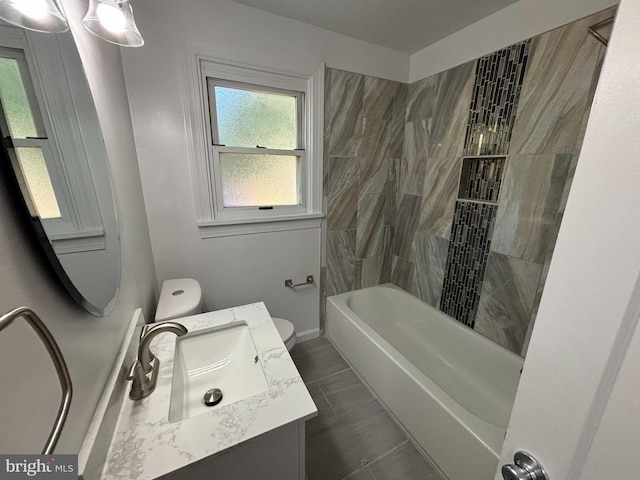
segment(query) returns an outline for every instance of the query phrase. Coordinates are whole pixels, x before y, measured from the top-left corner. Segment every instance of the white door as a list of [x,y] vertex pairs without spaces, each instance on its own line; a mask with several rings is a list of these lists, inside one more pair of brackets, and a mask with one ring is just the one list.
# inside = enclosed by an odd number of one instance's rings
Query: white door
[[[579,162],[534,330],[499,464],[513,463],[513,452],[523,449],[537,457],[551,480],[603,480],[619,478],[640,479],[640,332],[636,328],[640,312],[640,0],[622,0],[597,90]],[[499,469],[494,479],[502,479]]]

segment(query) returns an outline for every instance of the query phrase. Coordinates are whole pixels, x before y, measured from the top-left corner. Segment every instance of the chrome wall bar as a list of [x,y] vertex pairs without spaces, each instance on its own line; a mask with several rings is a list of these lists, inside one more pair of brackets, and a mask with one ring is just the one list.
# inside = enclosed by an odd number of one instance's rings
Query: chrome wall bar
[[53,362],[62,388],[62,397],[57,416],[50,434],[42,452],[43,456],[52,454],[59,438],[68,414],[72,396],[72,385],[70,376],[65,361],[59,348],[55,340],[42,321],[35,312],[27,307],[20,307],[5,314],[0,317],[0,331],[7,327],[18,317],[23,317],[36,332],[41,340],[44,344]]
[[609,37],[611,33],[612,26],[610,26],[614,21],[616,17],[610,17],[589,27],[588,28],[588,32],[592,35],[606,47],[609,41]]
[[313,275],[307,275],[306,280],[306,282],[295,284],[294,285],[292,279],[286,279],[285,282],[285,287],[294,288],[307,285],[310,285],[314,283],[314,279]]

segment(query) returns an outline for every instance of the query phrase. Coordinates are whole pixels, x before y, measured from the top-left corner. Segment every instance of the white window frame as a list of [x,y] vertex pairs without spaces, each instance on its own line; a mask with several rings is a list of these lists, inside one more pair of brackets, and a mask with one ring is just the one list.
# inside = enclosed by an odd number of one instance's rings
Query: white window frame
[[[62,217],[57,219],[43,219],[42,223],[56,253],[63,254],[106,249],[105,231],[89,164],[88,153],[78,112],[87,107],[82,103],[92,101],[72,93],[73,74],[77,74],[66,60],[60,38],[56,36],[51,38],[31,33],[16,27],[0,25],[0,44],[4,49],[19,51],[25,64],[21,69],[23,76],[27,73],[29,78],[24,79],[30,103],[36,98],[31,107],[36,117],[36,126],[43,129],[49,138],[14,140],[14,147],[40,147],[47,151],[45,158]],[[84,80],[84,71],[80,76]]]
[[[307,158],[305,148],[305,92],[263,85],[251,84],[206,76],[204,80],[207,86],[209,122],[208,137],[210,148],[210,169],[212,173],[214,212],[215,218],[222,220],[265,218],[294,214],[303,214],[307,212],[305,191],[306,187],[305,182],[307,167]],[[296,148],[292,150],[276,149],[263,146],[253,148],[247,147],[234,147],[216,143],[218,139],[217,128],[215,99],[212,99],[212,91],[217,86],[240,89],[247,89],[261,92],[282,94],[296,97],[296,115],[297,129]],[[299,202],[295,205],[278,205],[258,207],[224,207],[220,167],[220,153],[258,154],[294,156],[299,157],[297,177],[298,196]],[[206,75],[208,64],[204,64],[203,69]]]
[[[214,45],[180,34],[183,64],[183,97],[192,176],[197,225],[201,238],[206,238],[312,228],[319,228],[322,215],[322,163],[324,83],[324,65],[312,65],[281,58],[271,54],[225,45]],[[207,81],[207,77],[221,80],[270,88],[303,93],[304,132],[300,132],[304,141],[304,151],[298,152],[302,155],[300,174],[300,207],[275,207],[271,210],[260,210],[256,208],[240,213],[240,208],[231,213],[219,208],[221,204],[217,196],[215,162],[211,160],[213,155]]]

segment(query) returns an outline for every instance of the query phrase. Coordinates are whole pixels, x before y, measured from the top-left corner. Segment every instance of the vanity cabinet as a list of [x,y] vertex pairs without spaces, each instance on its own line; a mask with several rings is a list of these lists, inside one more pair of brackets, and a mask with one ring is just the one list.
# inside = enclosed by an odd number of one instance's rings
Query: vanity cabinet
[[305,421],[299,421],[278,428],[229,448],[223,451],[186,466],[159,478],[163,480],[203,480],[208,479],[249,480],[266,480],[270,479],[285,480],[305,480]]

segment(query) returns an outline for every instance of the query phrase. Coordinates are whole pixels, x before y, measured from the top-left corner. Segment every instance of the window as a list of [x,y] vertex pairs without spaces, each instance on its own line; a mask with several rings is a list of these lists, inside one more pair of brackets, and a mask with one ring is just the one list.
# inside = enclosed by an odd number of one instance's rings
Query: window
[[43,220],[62,218],[59,204],[47,165],[53,165],[53,156],[43,124],[31,82],[24,53],[19,50],[0,48],[0,97],[2,101],[2,117],[6,122],[2,136],[11,136],[24,178],[39,215]]
[[207,88],[209,108],[211,148],[210,155],[212,166],[215,196],[214,202],[218,218],[235,218],[259,215],[266,216],[305,212],[301,176],[305,162],[304,139],[304,93],[293,91],[207,77]]
[[104,249],[105,241],[103,221],[94,186],[89,154],[95,155],[91,148],[98,140],[92,135],[90,126],[98,124],[89,113],[93,108],[92,101],[79,60],[68,54],[70,40],[66,36],[52,38],[38,35],[10,26],[0,25],[0,128],[3,138],[10,138],[15,154],[12,159],[22,187],[31,201],[30,206],[38,216],[57,254]]
[[187,132],[190,138],[190,159],[197,224],[201,238],[206,238],[312,228],[319,228],[322,215],[322,197],[323,85],[324,65],[278,57],[236,47],[213,45],[198,42],[186,37],[182,41],[185,79],[183,92],[187,103]]

